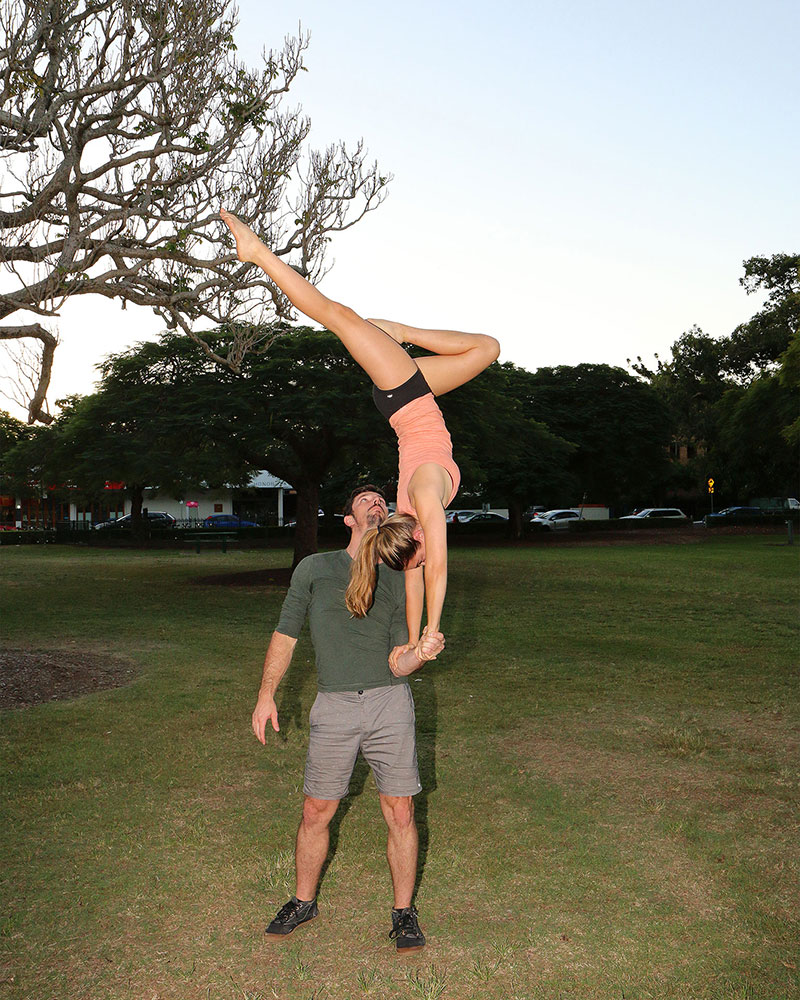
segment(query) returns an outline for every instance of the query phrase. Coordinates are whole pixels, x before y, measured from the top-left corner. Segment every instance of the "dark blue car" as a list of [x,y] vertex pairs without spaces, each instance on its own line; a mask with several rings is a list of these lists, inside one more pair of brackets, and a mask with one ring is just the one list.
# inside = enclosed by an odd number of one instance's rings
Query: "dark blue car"
[[727,521],[760,517],[764,517],[764,512],[760,507],[734,506],[706,515],[709,520],[716,521]]
[[247,520],[245,520],[236,515],[228,514],[215,514],[207,516],[204,520],[204,526],[210,528],[232,529],[252,527],[258,527],[257,523]]

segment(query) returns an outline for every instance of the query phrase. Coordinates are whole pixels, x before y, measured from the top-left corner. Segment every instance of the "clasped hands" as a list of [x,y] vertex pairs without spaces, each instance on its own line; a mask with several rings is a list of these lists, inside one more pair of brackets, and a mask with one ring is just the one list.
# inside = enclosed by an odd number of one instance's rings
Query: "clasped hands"
[[[395,647],[389,655],[389,665],[392,672],[395,676],[406,676],[418,669],[424,662],[436,659],[438,655],[445,648],[445,640],[442,632],[429,630],[426,625],[419,640],[416,644],[407,644]],[[408,656],[409,652],[413,656]]]

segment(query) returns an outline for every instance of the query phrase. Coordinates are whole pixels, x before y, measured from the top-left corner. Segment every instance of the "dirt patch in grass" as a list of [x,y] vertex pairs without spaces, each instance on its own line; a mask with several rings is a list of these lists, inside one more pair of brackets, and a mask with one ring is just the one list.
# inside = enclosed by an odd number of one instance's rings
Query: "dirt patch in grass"
[[122,686],[131,682],[138,670],[133,663],[112,656],[75,650],[43,650],[0,648],[0,709],[19,708],[51,701],[62,701],[98,691]]

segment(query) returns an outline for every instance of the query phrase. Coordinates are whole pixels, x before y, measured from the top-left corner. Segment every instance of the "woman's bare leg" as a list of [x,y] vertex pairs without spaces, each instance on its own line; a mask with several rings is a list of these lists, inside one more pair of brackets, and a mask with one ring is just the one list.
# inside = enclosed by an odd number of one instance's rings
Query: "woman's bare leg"
[[258,265],[289,299],[297,309],[338,336],[353,358],[365,371],[374,384],[383,389],[392,389],[406,381],[417,371],[415,362],[392,337],[373,324],[366,321],[351,309],[327,297],[292,268],[272,253],[246,224],[223,209],[220,216],[235,237],[238,259]]
[[397,322],[371,318],[370,323],[379,327],[399,343],[407,342],[434,352],[434,356],[414,359],[435,396],[446,393],[472,379],[498,358],[500,348],[498,342],[492,337],[481,334],[473,334],[456,331],[414,328]]

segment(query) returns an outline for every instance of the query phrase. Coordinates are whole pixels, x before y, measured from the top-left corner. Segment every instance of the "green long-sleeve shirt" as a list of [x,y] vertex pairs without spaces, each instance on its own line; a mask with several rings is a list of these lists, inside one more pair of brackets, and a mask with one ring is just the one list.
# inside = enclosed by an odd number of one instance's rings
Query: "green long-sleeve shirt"
[[299,563],[294,572],[277,627],[279,633],[298,639],[307,614],[316,656],[319,690],[324,692],[353,691],[406,682],[406,678],[395,678],[388,666],[388,655],[394,647],[408,642],[405,609],[405,589],[403,573],[393,571],[382,565],[378,567],[378,581],[373,606],[365,617],[360,619],[351,616],[344,603],[352,561],[346,550],[309,555]]

